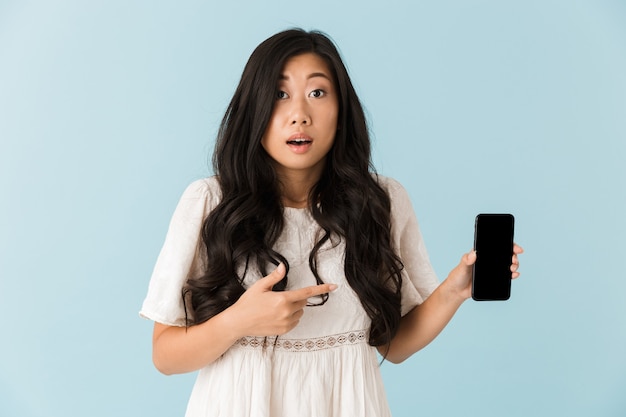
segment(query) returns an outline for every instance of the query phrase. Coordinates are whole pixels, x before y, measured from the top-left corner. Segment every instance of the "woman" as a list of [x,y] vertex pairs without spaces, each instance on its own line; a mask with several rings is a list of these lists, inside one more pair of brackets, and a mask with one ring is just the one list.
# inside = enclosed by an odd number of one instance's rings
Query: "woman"
[[[471,267],[477,256],[469,252],[440,286],[429,261],[415,215],[405,190],[394,180],[373,174],[370,156],[370,141],[363,111],[335,45],[322,33],[291,30],[271,36],[253,51],[222,123],[213,159],[216,176],[195,182],[187,188],[174,214],[140,314],[154,320],[153,359],[156,367],[165,374],[200,371],[187,408],[187,416],[390,416],[378,367],[377,353],[397,364],[432,341],[470,294]],[[515,246],[511,269],[513,278],[517,276],[519,246]]]

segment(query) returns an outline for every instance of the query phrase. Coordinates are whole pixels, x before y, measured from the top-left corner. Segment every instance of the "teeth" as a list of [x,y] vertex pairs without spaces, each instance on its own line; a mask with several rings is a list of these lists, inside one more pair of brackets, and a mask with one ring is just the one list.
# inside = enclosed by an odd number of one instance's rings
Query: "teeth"
[[311,141],[301,138],[297,138],[299,139],[294,139],[289,141],[289,143],[301,144],[310,142]]

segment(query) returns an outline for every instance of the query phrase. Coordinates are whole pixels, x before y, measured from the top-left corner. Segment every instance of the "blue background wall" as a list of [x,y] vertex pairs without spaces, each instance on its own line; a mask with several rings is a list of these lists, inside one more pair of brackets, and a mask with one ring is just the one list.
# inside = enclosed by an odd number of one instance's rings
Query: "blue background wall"
[[474,215],[480,212],[510,211],[517,216],[516,240],[525,246],[521,279],[514,283],[512,300],[505,303],[466,303],[438,340],[400,366],[384,363],[382,368],[394,416],[626,416],[626,280],[624,274],[626,192],[626,1],[535,0],[513,2],[492,0],[295,2],[123,1],[0,1],[0,416],[182,416],[194,375],[164,377],[153,369],[150,358],[151,323],[137,316],[169,219],[181,192],[190,181],[211,174],[207,164],[217,126],[249,54],[260,41],[280,30],[294,26],[324,30],[338,42],[371,120],[378,172],[398,178],[411,194],[435,268],[442,279],[472,245]]

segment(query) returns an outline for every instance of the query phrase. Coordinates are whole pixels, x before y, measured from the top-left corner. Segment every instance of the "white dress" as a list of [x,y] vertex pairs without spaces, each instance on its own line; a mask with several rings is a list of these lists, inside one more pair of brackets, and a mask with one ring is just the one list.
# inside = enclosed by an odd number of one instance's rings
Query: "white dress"
[[[188,404],[186,417],[334,417],[343,416],[385,417],[390,415],[379,369],[379,360],[376,349],[368,344],[370,320],[343,274],[344,243],[336,240],[333,244],[329,242],[318,251],[318,272],[324,282],[339,285],[323,306],[307,307],[299,325],[289,332],[278,337],[243,337],[216,361],[200,370]],[[140,314],[144,317],[167,325],[184,326],[185,315],[181,297],[181,289],[187,277],[201,272],[206,261],[200,231],[203,220],[219,201],[220,191],[216,177],[195,181],[185,191],[174,213],[164,245],[158,258]],[[380,183],[390,194],[392,206],[392,232],[394,248],[403,261],[402,310],[403,315],[422,302],[439,284],[429,261],[416,218],[406,191],[394,180],[379,176]],[[285,227],[274,248],[288,260],[290,266],[288,290],[315,285],[315,279],[309,268],[308,257],[317,236],[318,227],[307,209],[284,208]],[[260,276],[246,276],[245,284],[249,285]]]

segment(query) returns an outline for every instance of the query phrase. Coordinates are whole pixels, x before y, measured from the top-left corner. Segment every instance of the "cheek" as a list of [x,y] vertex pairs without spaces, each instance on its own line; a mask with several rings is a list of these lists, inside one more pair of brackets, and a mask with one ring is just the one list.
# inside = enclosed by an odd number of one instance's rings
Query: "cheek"
[[273,113],[270,119],[263,135],[261,139],[261,144],[264,149],[268,152],[268,148],[272,146],[272,138],[277,135],[277,127],[278,122],[275,113]]
[[328,129],[332,131],[334,136],[338,129],[338,118],[337,114],[333,114],[329,119]]
[[328,116],[329,124],[331,124],[336,130],[336,128],[338,124],[338,108],[336,105],[335,107],[329,110],[328,112]]
[[283,117],[280,112],[274,111],[270,119],[266,128],[265,136],[271,137],[281,132],[280,126],[284,125]]

